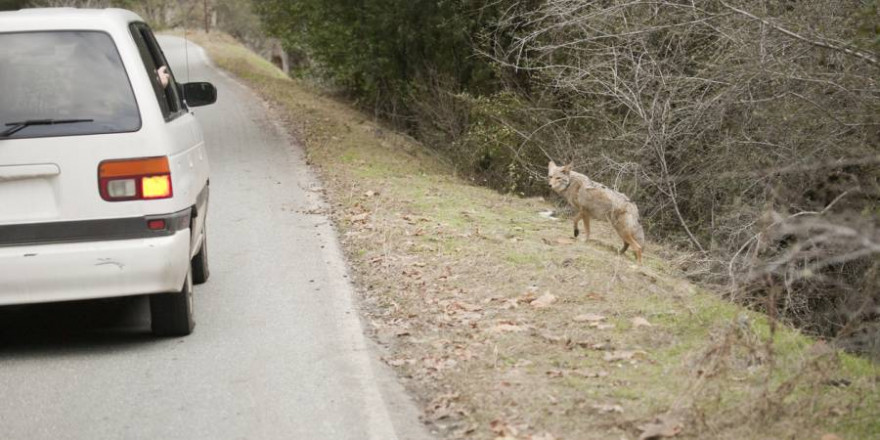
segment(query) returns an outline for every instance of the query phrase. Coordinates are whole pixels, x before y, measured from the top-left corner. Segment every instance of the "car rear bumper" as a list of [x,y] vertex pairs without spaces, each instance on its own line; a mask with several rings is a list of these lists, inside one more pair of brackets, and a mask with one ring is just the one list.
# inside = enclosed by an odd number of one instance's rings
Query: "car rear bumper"
[[170,292],[179,290],[183,284],[189,263],[190,251],[190,231],[187,227],[159,237],[64,243],[21,245],[0,247],[0,305],[6,305],[75,300]]

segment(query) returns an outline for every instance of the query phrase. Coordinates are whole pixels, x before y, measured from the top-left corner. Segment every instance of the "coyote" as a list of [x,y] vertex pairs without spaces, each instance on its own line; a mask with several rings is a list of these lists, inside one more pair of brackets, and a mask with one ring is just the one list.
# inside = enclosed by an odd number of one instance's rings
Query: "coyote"
[[611,224],[624,243],[619,253],[623,254],[631,245],[636,255],[637,261],[641,264],[644,245],[644,233],[639,221],[638,207],[623,194],[591,180],[585,175],[572,171],[572,164],[560,167],[551,160],[548,166],[549,170],[548,175],[549,184],[553,190],[568,201],[577,211],[574,218],[574,237],[579,236],[578,221],[583,220],[586,239],[590,237],[590,219],[606,220]]

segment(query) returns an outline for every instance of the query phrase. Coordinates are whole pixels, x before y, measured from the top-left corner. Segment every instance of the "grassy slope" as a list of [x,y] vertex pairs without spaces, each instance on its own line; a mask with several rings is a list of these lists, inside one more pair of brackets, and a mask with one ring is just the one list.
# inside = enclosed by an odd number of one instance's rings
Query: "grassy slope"
[[[570,240],[570,222],[541,218],[537,213],[550,207],[546,201],[503,196],[455,178],[452,170],[411,140],[372,123],[371,118],[283,76],[268,63],[247,52],[228,38],[196,36],[218,65],[242,79],[277,108],[306,147],[309,160],[322,174],[343,244],[359,283],[365,321],[374,338],[387,347],[386,361],[395,368],[424,407],[424,420],[446,437],[491,438],[638,438],[641,426],[657,417],[682,428],[677,438],[817,438],[832,431],[844,438],[872,438],[880,433],[877,366],[830,350],[786,327],[775,332],[772,346],[766,343],[771,332],[764,317],[744,311],[684,281],[659,258],[650,244],[644,268],[613,252],[618,240],[606,225],[595,222],[591,242]],[[557,299],[547,307],[536,307],[530,302],[548,292]],[[583,322],[585,313],[603,316],[598,323]],[[652,326],[637,326],[632,319],[645,318]],[[849,386],[832,386],[843,378]]]

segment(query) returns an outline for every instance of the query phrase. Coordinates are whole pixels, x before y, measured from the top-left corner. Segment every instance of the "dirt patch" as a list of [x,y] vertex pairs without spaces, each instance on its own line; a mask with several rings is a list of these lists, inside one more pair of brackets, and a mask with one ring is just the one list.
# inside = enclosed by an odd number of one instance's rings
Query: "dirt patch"
[[644,266],[636,265],[631,256],[616,255],[617,236],[606,224],[596,223],[590,240],[572,238],[570,223],[541,214],[551,208],[549,201],[501,195],[458,179],[450,166],[411,139],[374,123],[371,118],[294,80],[281,78],[226,37],[194,35],[219,65],[239,77],[277,107],[306,148],[308,160],[321,174],[331,211],[356,278],[366,328],[385,350],[384,361],[393,367],[423,407],[423,421],[441,437],[489,439],[696,438],[817,438],[832,432],[845,438],[868,438],[880,431],[876,365],[838,353],[787,328],[769,325],[765,317],[742,310],[685,281],[658,256],[675,254],[648,243]]

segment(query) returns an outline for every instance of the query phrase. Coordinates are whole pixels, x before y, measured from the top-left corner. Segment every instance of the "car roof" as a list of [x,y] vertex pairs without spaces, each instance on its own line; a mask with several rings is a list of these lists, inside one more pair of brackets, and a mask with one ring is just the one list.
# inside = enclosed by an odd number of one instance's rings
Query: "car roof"
[[129,23],[144,21],[141,17],[129,10],[111,8],[107,9],[48,8],[32,8],[15,11],[0,12],[0,32],[11,32],[57,30],[108,30],[117,29],[121,26],[127,27]]

